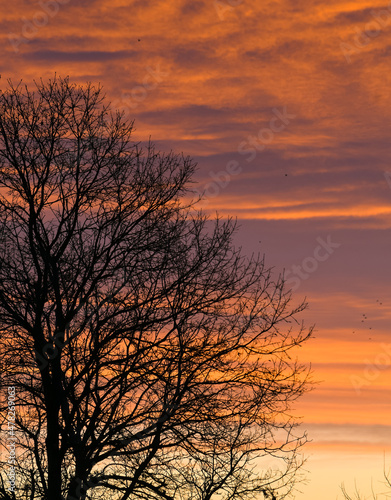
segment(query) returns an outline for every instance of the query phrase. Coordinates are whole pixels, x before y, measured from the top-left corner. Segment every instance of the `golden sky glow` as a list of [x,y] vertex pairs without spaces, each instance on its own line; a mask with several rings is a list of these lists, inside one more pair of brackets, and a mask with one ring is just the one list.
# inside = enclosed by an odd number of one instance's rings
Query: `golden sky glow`
[[[314,378],[323,382],[296,405],[312,440],[308,465],[310,484],[297,494],[297,500],[321,500],[340,498],[339,486],[346,476],[370,484],[371,476],[382,468],[383,452],[391,465],[391,348],[390,322],[391,180],[390,143],[391,77],[390,66],[391,2],[376,0],[262,0],[229,1],[183,0],[158,1],[142,0],[47,0],[42,2],[15,0],[3,5],[1,18],[2,54],[0,69],[2,87],[8,78],[30,84],[35,79],[69,75],[76,83],[101,82],[114,107],[121,108],[135,123],[135,139],[143,141],[151,137],[160,149],[188,153],[199,163],[194,190],[206,193],[201,205],[207,212],[238,217],[241,227],[235,237],[245,252],[265,252],[267,261],[279,271],[286,270],[297,280],[297,298],[307,296],[311,308],[304,314],[308,324],[316,323],[316,338],[298,353],[301,360],[313,363]],[[324,258],[317,258],[318,237],[326,242],[328,236],[335,245]]]

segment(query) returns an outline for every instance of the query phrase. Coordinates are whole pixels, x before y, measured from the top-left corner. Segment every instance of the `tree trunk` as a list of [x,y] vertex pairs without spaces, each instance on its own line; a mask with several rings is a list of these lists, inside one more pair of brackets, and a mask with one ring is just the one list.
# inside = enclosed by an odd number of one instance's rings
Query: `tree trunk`
[[[59,440],[58,421],[59,413],[57,408],[51,408],[50,412],[48,408],[47,434],[46,443],[48,466],[48,489],[47,500],[62,500],[61,491],[61,460],[59,452]],[[55,406],[56,402],[52,402],[53,406]]]

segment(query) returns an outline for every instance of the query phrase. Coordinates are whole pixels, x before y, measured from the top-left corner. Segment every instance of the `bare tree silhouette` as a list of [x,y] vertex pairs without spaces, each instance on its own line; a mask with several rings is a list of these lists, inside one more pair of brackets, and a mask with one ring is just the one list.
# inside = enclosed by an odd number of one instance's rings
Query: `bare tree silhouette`
[[[386,470],[385,463],[384,466],[383,475],[384,479],[383,483],[387,488],[386,492],[378,493],[375,492],[373,485],[371,487],[372,499],[375,500],[379,499],[379,495],[385,495],[385,498],[389,498],[391,490],[391,484],[390,471]],[[345,500],[364,500],[364,498],[355,484],[354,496],[349,492],[347,490],[344,484],[342,484],[341,489]]]
[[[159,154],[151,143],[144,150],[131,140],[132,126],[121,114],[111,112],[100,87],[74,85],[68,78],[37,82],[34,90],[11,83],[0,95],[0,336],[2,387],[15,386],[17,444],[15,492],[7,491],[7,457],[3,453],[0,498],[32,500],[125,499],[207,500],[212,499],[282,498],[289,493],[300,461],[299,448],[307,438],[296,434],[296,422],[290,414],[291,404],[308,386],[308,370],[292,359],[292,349],[302,344],[312,333],[295,319],[307,304],[291,306],[291,295],[280,275],[275,279],[262,258],[247,258],[231,245],[235,222],[209,219],[187,202],[195,165],[191,159],[171,153]],[[3,402],[1,444],[6,445],[6,407]],[[283,467],[274,467],[276,458]]]

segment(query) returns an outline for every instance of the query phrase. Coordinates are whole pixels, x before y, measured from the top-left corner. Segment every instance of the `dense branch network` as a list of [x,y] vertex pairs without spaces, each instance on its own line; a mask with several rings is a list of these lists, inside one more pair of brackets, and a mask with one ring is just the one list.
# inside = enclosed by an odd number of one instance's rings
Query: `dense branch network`
[[[150,499],[185,500],[280,498],[289,493],[298,464],[298,451],[306,436],[296,435],[296,422],[290,414],[291,405],[307,388],[307,370],[296,362],[293,351],[311,335],[295,318],[306,305],[291,306],[291,295],[280,275],[275,279],[262,258],[246,258],[232,244],[234,221],[210,220],[185,201],[195,166],[189,157],[158,153],[150,143],[144,150],[131,140],[132,124],[110,110],[99,87],[81,87],[59,78],[37,84],[34,93],[19,85],[0,93],[0,311],[2,384],[16,386],[18,450],[16,492],[7,492],[5,473],[1,475],[0,497],[30,500],[91,499]],[[275,461],[285,464],[283,468],[274,467]]]

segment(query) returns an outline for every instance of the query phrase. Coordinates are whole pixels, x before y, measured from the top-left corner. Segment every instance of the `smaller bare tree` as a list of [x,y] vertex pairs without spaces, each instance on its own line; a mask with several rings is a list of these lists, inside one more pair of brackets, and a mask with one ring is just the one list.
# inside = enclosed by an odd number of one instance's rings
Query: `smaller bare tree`
[[341,485],[341,489],[345,500],[380,500],[381,496],[385,495],[385,499],[391,498],[391,476],[390,471],[386,471],[384,466],[383,477],[384,475],[384,480],[383,484],[387,487],[387,491],[380,493],[376,493],[374,489],[373,484],[371,484],[371,491],[372,495],[371,498],[364,497],[360,492],[358,488],[357,484],[355,484],[355,491],[352,493],[348,492],[344,484]]

